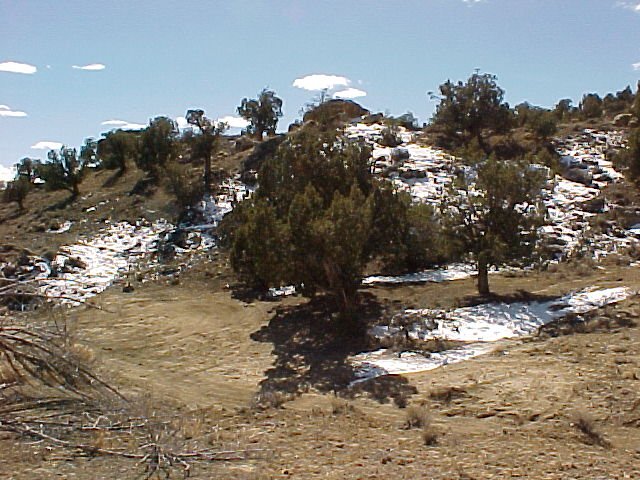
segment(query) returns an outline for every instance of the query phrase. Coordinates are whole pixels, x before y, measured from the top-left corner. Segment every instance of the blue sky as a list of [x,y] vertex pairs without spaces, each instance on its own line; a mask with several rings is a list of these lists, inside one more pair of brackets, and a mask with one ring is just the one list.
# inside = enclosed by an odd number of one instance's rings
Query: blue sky
[[[11,165],[24,156],[46,158],[46,149],[33,149],[40,141],[80,146],[84,139],[123,124],[145,124],[156,115],[183,116],[188,108],[203,108],[212,119],[232,115],[243,97],[255,97],[263,87],[273,88],[284,101],[281,129],[300,116],[299,111],[319,93],[305,88],[319,87],[324,79],[334,85],[331,94],[364,95],[354,99],[373,111],[387,111],[396,115],[410,111],[426,122],[435,106],[425,95],[447,79],[466,79],[475,69],[496,74],[512,106],[524,100],[549,107],[563,97],[578,101],[583,93],[617,91],[640,80],[640,0],[359,0],[236,0],[230,1],[98,0],[0,0],[0,165]],[[311,75],[327,75],[297,81]]]

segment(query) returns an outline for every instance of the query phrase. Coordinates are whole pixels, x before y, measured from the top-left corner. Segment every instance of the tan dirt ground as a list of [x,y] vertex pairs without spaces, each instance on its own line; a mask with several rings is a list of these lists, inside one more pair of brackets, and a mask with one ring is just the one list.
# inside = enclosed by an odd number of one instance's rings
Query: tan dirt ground
[[[95,368],[130,397],[148,396],[169,415],[182,415],[200,443],[229,448],[258,448],[265,451],[256,460],[194,464],[192,478],[264,479],[269,478],[391,478],[474,479],[497,478],[566,479],[640,479],[640,297],[634,297],[618,306],[602,309],[589,324],[587,333],[569,333],[555,337],[542,336],[501,343],[496,353],[424,373],[376,379],[359,389],[345,389],[343,376],[349,373],[343,357],[358,346],[335,341],[318,313],[296,297],[277,302],[244,302],[233,298],[231,291],[213,286],[201,273],[183,276],[180,285],[168,287],[155,282],[138,286],[132,294],[124,294],[116,286],[98,298],[105,311],[75,309],[72,315],[78,339],[95,353]],[[0,478],[75,478],[79,479],[136,478],[144,471],[132,461],[118,458],[76,456],[66,450],[4,434],[0,439]],[[608,265],[606,271],[566,267],[557,272],[491,278],[493,289],[503,297],[515,296],[520,290],[542,295],[554,295],[591,285],[640,287],[638,269]],[[460,305],[476,301],[472,279],[452,283],[366,289],[379,300],[381,314],[406,306]],[[281,408],[255,409],[251,404],[262,383],[287,400]],[[406,429],[407,411],[424,412],[426,427]],[[581,417],[595,433],[590,437],[574,426]],[[319,329],[326,331],[323,340],[308,340]],[[408,401],[408,408],[398,408],[398,398]],[[435,437],[436,444],[428,447],[423,439]]]

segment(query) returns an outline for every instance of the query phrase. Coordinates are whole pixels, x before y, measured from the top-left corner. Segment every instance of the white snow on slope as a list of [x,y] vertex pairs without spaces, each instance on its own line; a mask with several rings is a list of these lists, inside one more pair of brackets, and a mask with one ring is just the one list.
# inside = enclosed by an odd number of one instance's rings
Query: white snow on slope
[[[541,326],[564,317],[569,314],[582,314],[606,305],[619,302],[633,294],[628,288],[619,287],[607,289],[590,290],[569,294],[557,299],[541,302],[492,303],[446,311],[440,310],[407,310],[405,314],[418,319],[408,330],[410,337],[423,340],[439,339],[471,343],[458,348],[424,355],[420,353],[410,352],[397,353],[384,349],[359,354],[350,359],[358,367],[360,380],[364,380],[386,374],[396,374],[426,371],[451,363],[462,361],[492,351],[497,341],[534,333]],[[379,338],[405,334],[398,326],[378,326],[371,329],[371,334]]]

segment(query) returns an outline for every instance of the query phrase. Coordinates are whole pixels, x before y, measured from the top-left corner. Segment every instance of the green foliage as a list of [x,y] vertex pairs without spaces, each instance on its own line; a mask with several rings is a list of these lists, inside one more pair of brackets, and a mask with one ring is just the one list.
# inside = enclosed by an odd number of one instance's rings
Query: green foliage
[[537,241],[537,228],[543,221],[543,208],[540,202],[540,194],[544,179],[543,173],[529,167],[522,162],[499,161],[492,158],[478,166],[475,182],[471,175],[461,175],[451,188],[450,193],[442,208],[444,223],[452,249],[462,254],[468,254],[477,263],[479,273],[478,282],[479,294],[489,294],[488,275],[488,267],[531,258]]
[[36,177],[36,171],[41,162],[37,159],[33,159],[26,157],[22,159],[15,165],[18,178],[19,177],[25,177],[29,182],[33,183]]
[[344,318],[353,318],[359,288],[365,266],[371,259],[380,256],[398,237],[401,218],[387,210],[402,211],[404,203],[389,186],[380,184],[370,173],[370,149],[336,134],[305,128],[290,137],[283,143],[274,157],[266,161],[259,173],[259,186],[253,197],[240,204],[225,222],[231,226],[232,266],[249,283],[262,288],[292,284],[309,297],[317,292],[327,292],[333,297]]
[[474,73],[465,83],[460,81],[455,84],[449,80],[440,86],[440,102],[436,109],[433,121],[434,125],[442,126],[451,138],[462,136],[462,140],[475,137],[482,145],[482,131],[488,129],[500,133],[507,131],[511,125],[511,113],[508,104],[504,102],[504,91],[497,84],[495,75]]
[[472,138],[471,140],[465,143],[454,151],[455,157],[462,159],[463,163],[470,165],[474,165],[485,160],[488,157],[478,138]]
[[631,108],[631,112],[630,113],[634,114],[636,118],[640,119],[640,81],[639,81],[633,104]]
[[382,136],[378,143],[383,146],[390,147],[395,147],[403,143],[399,134],[399,130],[398,126],[394,122],[390,122],[381,132]]
[[640,178],[640,128],[634,128],[629,132],[627,140],[628,140],[628,148],[619,154],[620,158],[622,164],[628,166],[631,176],[635,179]]
[[168,164],[172,157],[175,149],[175,145],[178,133],[178,128],[174,121],[169,118],[160,116],[150,121],[149,126],[143,130],[140,136],[140,145],[136,161],[139,168],[149,173],[152,178],[157,179],[160,170]]
[[192,174],[189,167],[175,162],[171,162],[163,169],[163,173],[164,186],[167,191],[174,196],[179,206],[184,210],[195,205],[202,200],[204,193],[204,186],[198,177]]
[[248,133],[255,135],[260,140],[265,132],[269,135],[275,135],[278,119],[283,115],[282,110],[282,100],[276,96],[274,91],[269,90],[265,88],[260,93],[258,99],[250,99],[244,98],[237,110],[238,114],[251,123],[247,129]]
[[585,119],[600,118],[603,114],[603,102],[599,95],[595,93],[591,93],[589,94],[585,94],[583,97],[579,107],[582,118]]
[[121,175],[126,171],[128,162],[136,158],[139,146],[139,133],[120,130],[115,130],[102,135],[105,137],[97,143],[97,157],[100,161],[103,167],[110,170],[117,169]]
[[18,174],[15,180],[8,183],[3,193],[2,200],[6,203],[16,202],[20,211],[24,210],[24,202],[32,186],[30,179],[27,176]]
[[219,145],[220,136],[227,128],[226,124],[222,123],[216,123],[206,117],[205,112],[199,109],[187,110],[186,119],[188,123],[198,129],[191,136],[184,137],[191,148],[191,158],[200,160],[204,162],[204,174],[203,178],[204,182],[203,191],[208,194],[211,190],[211,157]]
[[572,116],[574,116],[577,110],[572,104],[573,103],[571,99],[563,99],[558,102],[553,111],[558,121],[563,121],[570,120]]
[[39,165],[36,171],[37,176],[45,181],[45,187],[49,190],[56,190],[65,189],[71,192],[73,199],[79,195],[79,185],[84,177],[85,171],[85,159],[78,155],[76,149],[63,146],[58,152],[51,150],[48,154],[48,162]]

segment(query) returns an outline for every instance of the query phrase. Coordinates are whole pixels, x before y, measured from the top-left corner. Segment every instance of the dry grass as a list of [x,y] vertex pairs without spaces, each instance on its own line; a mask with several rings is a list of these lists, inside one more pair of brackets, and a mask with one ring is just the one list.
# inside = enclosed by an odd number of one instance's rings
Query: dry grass
[[586,443],[599,446],[605,448],[609,448],[611,445],[609,441],[598,431],[594,419],[587,412],[581,411],[576,411],[573,415],[571,424],[580,432],[583,434]]

